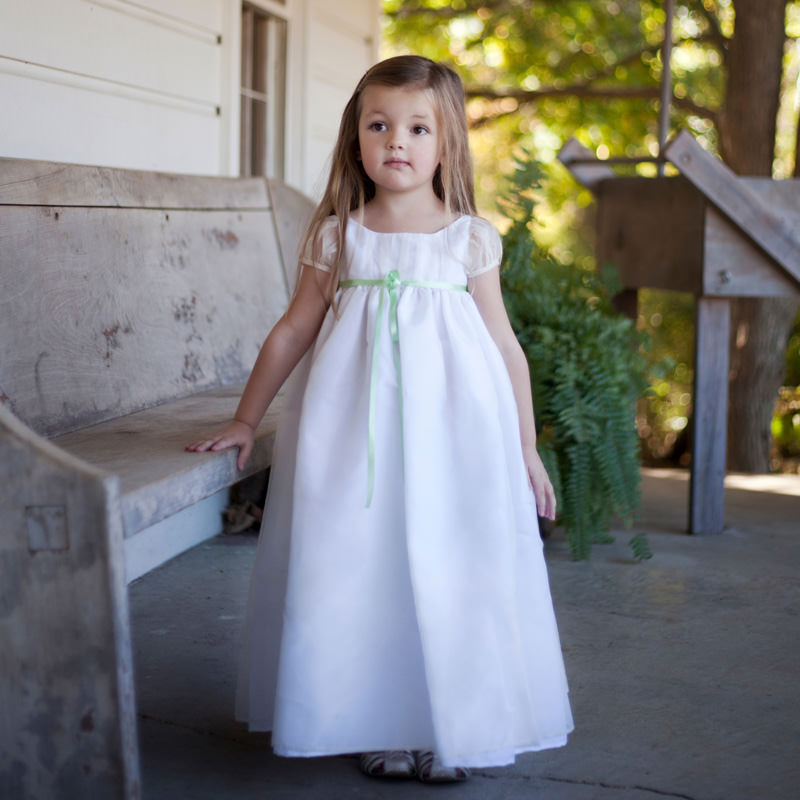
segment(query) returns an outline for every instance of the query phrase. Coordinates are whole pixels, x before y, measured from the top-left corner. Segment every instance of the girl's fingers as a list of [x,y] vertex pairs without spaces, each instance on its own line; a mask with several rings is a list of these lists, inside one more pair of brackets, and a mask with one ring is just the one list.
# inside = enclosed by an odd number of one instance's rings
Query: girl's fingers
[[547,504],[547,518],[554,522],[555,519],[555,497],[549,497]]
[[538,515],[554,521],[556,504],[554,491],[552,485],[549,481],[542,483],[534,483],[533,478],[531,480],[536,502]]
[[195,452],[203,452],[209,450],[218,450],[231,445],[234,442],[227,442],[224,437],[214,437],[212,438],[198,441],[190,444],[185,447],[185,450]]
[[552,511],[547,496],[543,494],[541,498],[537,502],[538,512],[541,516],[550,520]]
[[548,484],[545,488],[545,502],[546,512],[545,516],[553,522],[555,519],[555,512],[556,504],[554,491],[552,485]]
[[533,491],[537,509],[537,514],[541,517],[555,521],[555,509],[556,503],[554,489],[538,454],[534,450],[527,452],[526,459],[530,484]]
[[239,447],[239,453],[237,459],[237,467],[240,472],[243,470],[249,458],[253,448],[253,442],[245,437],[241,438],[226,434],[221,434],[207,439],[194,442],[185,446],[185,450],[192,452],[218,451],[235,447]]
[[201,452],[207,450],[212,446],[213,442],[208,440],[201,440],[203,441],[196,442],[186,447],[186,449],[196,452]]
[[243,471],[249,457],[249,452],[246,453],[244,448],[240,448],[239,455],[237,459],[237,468],[239,472]]

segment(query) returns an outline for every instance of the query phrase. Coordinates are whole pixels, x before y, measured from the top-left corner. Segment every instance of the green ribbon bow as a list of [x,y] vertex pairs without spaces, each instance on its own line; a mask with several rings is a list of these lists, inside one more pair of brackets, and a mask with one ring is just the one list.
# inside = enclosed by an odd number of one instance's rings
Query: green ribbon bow
[[399,340],[399,327],[397,314],[398,290],[402,287],[411,287],[458,291],[467,291],[467,285],[442,282],[410,280],[402,280],[396,270],[391,270],[383,279],[353,279],[340,281],[339,288],[344,289],[360,286],[380,287],[379,302],[376,319],[376,327],[372,345],[370,377],[368,424],[368,486],[366,507],[370,506],[374,489],[375,441],[375,422],[379,347],[383,328],[387,293],[389,300],[388,318],[393,357],[398,386],[401,431],[403,416],[403,395]]

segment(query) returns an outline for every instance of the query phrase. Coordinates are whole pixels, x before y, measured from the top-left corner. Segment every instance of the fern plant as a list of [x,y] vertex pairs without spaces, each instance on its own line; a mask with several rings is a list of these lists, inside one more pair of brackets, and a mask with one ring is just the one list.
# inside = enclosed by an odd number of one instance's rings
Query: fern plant
[[[630,520],[639,502],[640,478],[639,442],[634,422],[635,399],[646,387],[647,362],[637,346],[641,343],[632,321],[614,311],[610,300],[619,288],[610,269],[601,274],[560,263],[540,252],[532,232],[541,173],[537,164],[528,158],[518,160],[500,211],[511,221],[504,239],[504,260],[501,275],[504,297],[511,322],[527,357],[532,375],[540,454],[554,485],[558,503],[558,521],[564,527],[574,559],[589,559],[593,542],[609,541],[608,531],[614,514]],[[645,542],[639,537],[636,550],[643,553]]]

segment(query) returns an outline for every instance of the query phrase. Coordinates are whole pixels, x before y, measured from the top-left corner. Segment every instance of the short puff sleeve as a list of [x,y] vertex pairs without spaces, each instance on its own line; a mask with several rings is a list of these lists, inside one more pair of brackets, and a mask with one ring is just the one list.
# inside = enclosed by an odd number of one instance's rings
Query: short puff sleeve
[[309,238],[301,258],[301,265],[306,266],[312,266],[327,272],[331,272],[337,260],[338,244],[338,221],[334,215],[325,219],[319,227],[316,237]]
[[469,261],[466,272],[468,278],[473,278],[500,265],[502,257],[502,246],[500,235],[491,223],[481,217],[473,217],[470,222],[469,241]]

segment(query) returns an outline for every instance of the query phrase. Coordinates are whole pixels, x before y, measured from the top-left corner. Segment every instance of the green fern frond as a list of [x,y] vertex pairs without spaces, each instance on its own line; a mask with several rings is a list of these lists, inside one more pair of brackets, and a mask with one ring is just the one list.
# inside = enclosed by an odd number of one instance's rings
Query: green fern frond
[[648,538],[646,532],[639,532],[632,537],[629,543],[633,552],[634,558],[638,561],[648,560],[653,557],[653,554],[649,544]]
[[540,251],[533,236],[537,196],[542,181],[539,166],[526,154],[515,160],[515,171],[500,209],[511,223],[503,239],[504,257],[501,274],[504,297],[511,322],[530,365],[539,435],[539,449],[557,494],[559,513],[574,559],[589,558],[592,544],[608,540],[607,532],[615,515],[630,520],[640,501],[639,439],[634,424],[635,399],[647,388],[648,361],[640,350],[645,340],[630,320],[613,311],[612,297],[621,289],[617,271],[609,264],[596,273],[560,263]]

